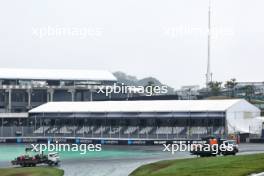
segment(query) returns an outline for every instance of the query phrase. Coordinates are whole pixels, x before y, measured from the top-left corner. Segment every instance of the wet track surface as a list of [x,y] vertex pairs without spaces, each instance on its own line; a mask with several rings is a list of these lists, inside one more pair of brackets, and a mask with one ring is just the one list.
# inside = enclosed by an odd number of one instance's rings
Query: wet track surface
[[[181,158],[194,157],[184,152],[180,153],[180,152],[174,155],[166,152],[162,152],[162,147],[144,146],[139,147],[133,147],[133,149],[129,148],[130,150],[134,150],[136,156],[122,157],[117,157],[90,159],[85,159],[81,161],[78,161],[78,164],[68,160],[68,161],[63,162],[61,167],[65,170],[65,175],[68,176],[72,175],[89,176],[125,176],[132,172],[133,170],[142,165],[145,164],[161,160]],[[117,150],[123,150],[119,145],[118,148],[114,148]],[[137,156],[138,152],[145,154]],[[129,149],[124,149],[126,146],[123,149],[124,151]],[[73,169],[77,167],[79,169]]]
[[[162,152],[163,146],[103,146],[101,152],[95,154],[95,152],[80,156],[79,153],[61,153],[62,162],[60,166],[65,172],[65,176],[70,176],[74,175],[83,176],[125,176],[132,172],[135,169],[143,164],[145,164],[161,160],[187,158],[196,156],[192,156],[187,152],[177,152],[173,155],[168,152]],[[0,167],[11,167],[10,162],[15,156],[20,154],[23,150],[23,146],[0,145],[0,156],[2,156],[0,160]],[[240,144],[240,154],[246,154],[264,152],[264,144]]]

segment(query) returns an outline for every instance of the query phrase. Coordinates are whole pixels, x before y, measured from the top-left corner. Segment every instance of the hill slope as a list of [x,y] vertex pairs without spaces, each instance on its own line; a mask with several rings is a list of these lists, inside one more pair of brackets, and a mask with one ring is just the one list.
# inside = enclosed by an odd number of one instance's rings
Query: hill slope
[[[124,83],[125,85],[134,86],[146,86],[150,82],[154,83],[155,86],[161,86],[166,84],[163,84],[157,79],[153,77],[148,77],[141,79],[137,79],[137,77],[129,75],[126,74],[126,73],[119,71],[113,73],[115,77],[116,77],[119,83]],[[168,94],[173,94],[175,93],[174,89],[168,86]]]

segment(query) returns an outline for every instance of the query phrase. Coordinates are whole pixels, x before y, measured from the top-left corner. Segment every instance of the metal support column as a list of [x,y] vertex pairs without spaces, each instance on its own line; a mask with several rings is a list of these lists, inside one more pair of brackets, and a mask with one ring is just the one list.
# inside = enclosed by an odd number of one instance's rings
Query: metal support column
[[85,137],[85,128],[83,123],[83,129],[82,134],[83,132],[83,137]]
[[55,89],[49,88],[48,91],[48,95],[47,93],[48,97],[48,102],[53,102],[54,90]]
[[32,90],[30,89],[27,90],[28,96],[28,109],[31,109],[32,105],[31,104],[31,100]]
[[2,118],[1,117],[2,121],[1,132],[2,138],[4,136],[3,133],[4,129],[3,131],[3,127],[4,119]]
[[8,89],[8,112],[11,112],[12,110],[12,89]]
[[110,124],[110,133],[109,131],[110,135],[110,138],[112,138],[112,133],[111,135],[112,130],[111,125],[111,121]]
[[71,93],[71,101],[75,101],[75,91],[76,93],[75,89],[71,89],[67,91]]
[[93,101],[93,89],[90,89],[90,101]]

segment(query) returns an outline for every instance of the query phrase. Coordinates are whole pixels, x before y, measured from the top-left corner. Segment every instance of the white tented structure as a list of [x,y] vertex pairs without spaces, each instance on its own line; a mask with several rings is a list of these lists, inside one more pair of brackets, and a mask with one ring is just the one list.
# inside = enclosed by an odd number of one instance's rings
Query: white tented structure
[[236,133],[246,133],[261,134],[262,127],[262,123],[259,119],[259,117],[261,113],[260,109],[246,101],[247,100],[236,100],[238,101],[231,106],[227,108],[226,113],[226,119],[228,131],[229,134]]
[[259,109],[245,100],[241,99],[232,99],[228,100],[164,100],[142,101],[105,101],[83,102],[50,102],[31,110],[29,113],[30,118],[35,119],[37,124],[41,124],[35,128],[42,128],[42,126],[50,126],[57,129],[64,128],[69,128],[66,126],[75,124],[76,131],[70,134],[65,135],[79,135],[85,137],[104,137],[132,138],[160,138],[165,139],[187,138],[196,139],[201,137],[210,135],[221,136],[226,136],[230,134],[245,133],[250,133],[260,135],[261,133],[263,121],[259,118],[260,114],[260,109]]
[[96,81],[101,80],[116,81],[116,79],[112,73],[108,71],[104,70],[84,70],[77,69],[79,70],[69,69],[28,69],[19,68],[21,69],[15,68],[0,68],[0,79],[22,80],[80,80],[84,81],[91,80],[89,81],[94,80]]

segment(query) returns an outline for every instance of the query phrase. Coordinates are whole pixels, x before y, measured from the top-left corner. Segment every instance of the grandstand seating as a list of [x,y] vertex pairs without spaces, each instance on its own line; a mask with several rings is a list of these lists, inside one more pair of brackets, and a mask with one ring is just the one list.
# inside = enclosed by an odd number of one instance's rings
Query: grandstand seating
[[191,133],[191,134],[195,134],[199,135],[203,134],[207,134],[207,128],[205,127],[193,127],[190,129]]
[[172,127],[158,127],[156,130],[156,134],[172,134]]
[[128,126],[126,130],[125,129],[124,134],[132,134],[136,132],[138,128],[139,127],[133,126]]
[[173,127],[173,129],[172,133],[175,134],[180,134],[184,131],[185,127]]
[[76,130],[76,134],[87,134],[93,131],[91,130],[94,130],[94,126],[84,126],[80,128],[81,129]]
[[122,127],[112,127],[110,131],[109,130],[109,134],[117,134],[121,131]]
[[101,126],[97,128],[94,132],[94,134],[100,134],[104,133],[107,129],[105,126]]
[[142,128],[139,132],[139,134],[149,134],[152,130],[154,128],[149,126],[147,127]]
[[224,128],[222,127],[219,127],[215,128],[213,133],[216,135],[221,134],[224,130]]
[[58,133],[58,128],[57,127],[53,127],[51,128],[46,132],[50,134],[57,133]]
[[64,126],[62,127],[58,130],[58,133],[65,134],[71,134],[72,132],[73,131],[69,130],[69,127]]
[[91,136],[95,135],[95,137],[99,135],[110,136],[116,137],[116,135],[120,135],[120,137],[127,137],[127,135],[134,135],[134,137],[144,137],[146,135],[153,135],[148,137],[169,138],[184,138],[188,137],[195,138],[200,138],[208,134],[215,135],[219,135],[224,131],[224,127],[182,127],[178,126],[176,127],[162,126],[158,127],[150,126],[142,127],[140,128],[136,126],[129,126],[125,127],[117,126],[84,126],[80,127],[76,126],[67,126],[65,125],[60,127],[56,126],[43,126],[36,129],[33,133],[38,134],[55,135],[68,135],[73,136],[74,134],[78,135]]
[[44,126],[40,127],[33,132],[35,134],[42,134],[48,130],[49,128],[49,126]]

